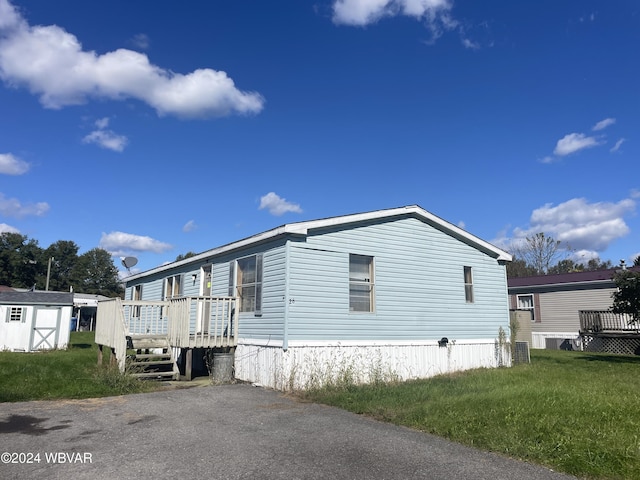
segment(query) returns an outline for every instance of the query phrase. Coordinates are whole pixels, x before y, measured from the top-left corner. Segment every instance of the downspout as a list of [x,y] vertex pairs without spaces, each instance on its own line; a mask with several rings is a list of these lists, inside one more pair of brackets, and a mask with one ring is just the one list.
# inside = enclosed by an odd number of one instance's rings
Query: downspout
[[289,292],[290,264],[290,241],[291,240],[287,239],[285,245],[285,268],[284,291],[284,308],[283,331],[283,340],[282,347],[285,352],[288,350],[288,328],[289,306],[290,303]]

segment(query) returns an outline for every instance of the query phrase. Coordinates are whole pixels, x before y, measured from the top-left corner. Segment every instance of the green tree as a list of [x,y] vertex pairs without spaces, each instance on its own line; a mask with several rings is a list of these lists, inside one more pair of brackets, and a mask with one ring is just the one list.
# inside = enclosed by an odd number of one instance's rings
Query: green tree
[[99,248],[94,248],[79,256],[73,270],[72,275],[76,282],[73,286],[75,291],[82,293],[99,294],[111,297],[120,296],[123,290],[118,277],[118,271],[114,264],[111,256],[106,250]]
[[[78,259],[78,253],[79,247],[75,242],[71,241],[60,240],[50,245],[44,252],[44,258],[48,264],[50,258],[51,260],[51,267],[49,273],[49,290],[60,291],[68,291],[77,282],[73,277],[74,269]],[[38,283],[46,286],[46,273],[44,280]]]
[[548,273],[551,274],[558,274],[571,273],[580,271],[584,271],[585,268],[583,264],[576,264],[573,260],[569,259],[560,260],[556,265],[549,268]]
[[594,258],[589,260],[586,266],[586,271],[594,271],[605,270],[613,268],[611,260],[602,261],[598,258]]
[[513,260],[507,263],[506,268],[508,278],[527,277],[536,275],[536,272],[534,268],[528,265],[525,261],[514,256]]
[[0,235],[0,285],[5,285],[20,288],[30,288],[36,285],[38,279],[46,269],[46,264],[43,264],[43,253],[36,240],[30,239],[25,235],[11,232],[5,232]]
[[185,254],[180,254],[176,257],[175,261],[178,261],[186,259],[194,256],[197,255],[197,254],[191,251],[190,251]]
[[625,269],[617,271],[614,275],[614,280],[618,289],[612,295],[613,301],[613,305],[611,309],[614,313],[627,314],[631,315],[635,322],[640,320],[640,272]]

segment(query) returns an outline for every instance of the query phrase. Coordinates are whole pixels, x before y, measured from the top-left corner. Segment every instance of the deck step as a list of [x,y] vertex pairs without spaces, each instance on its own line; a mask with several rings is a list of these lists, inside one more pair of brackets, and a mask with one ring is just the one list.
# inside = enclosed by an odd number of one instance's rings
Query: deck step
[[175,362],[169,358],[167,359],[160,359],[154,360],[150,359],[144,360],[138,360],[132,363],[132,365],[138,365],[141,367],[146,367],[152,365],[171,365]]
[[136,353],[135,355],[131,355],[132,357],[134,356],[138,359],[157,358],[171,358],[171,354],[169,353]]
[[143,350],[159,348],[169,348],[169,344],[166,336],[129,336],[130,341],[128,347],[131,349],[139,350]]
[[[131,375],[138,378],[163,380],[179,378],[179,371],[166,336],[150,335],[131,335],[127,339],[129,353],[127,363]],[[136,353],[131,353],[132,349]]]
[[132,376],[139,378],[154,378],[171,379],[175,376],[173,371],[166,371],[164,372],[147,372],[131,373]]

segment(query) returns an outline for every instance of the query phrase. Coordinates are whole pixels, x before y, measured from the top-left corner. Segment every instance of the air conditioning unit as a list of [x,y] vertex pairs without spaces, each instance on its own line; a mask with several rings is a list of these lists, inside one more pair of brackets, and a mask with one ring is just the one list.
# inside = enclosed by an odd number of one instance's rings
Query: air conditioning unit
[[545,349],[562,350],[571,351],[575,350],[579,350],[579,346],[576,341],[576,340],[568,338],[545,338]]

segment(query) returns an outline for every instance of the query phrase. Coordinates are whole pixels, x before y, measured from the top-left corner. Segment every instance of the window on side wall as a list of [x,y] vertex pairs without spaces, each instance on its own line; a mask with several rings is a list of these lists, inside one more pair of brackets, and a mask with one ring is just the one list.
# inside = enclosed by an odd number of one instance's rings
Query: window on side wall
[[24,322],[26,314],[26,309],[23,307],[8,307],[7,313],[6,322]]
[[536,320],[535,319],[534,298],[532,294],[525,295],[517,295],[517,308],[521,310],[528,310],[530,313],[532,322]]
[[172,298],[182,296],[182,275],[176,275],[167,278],[165,284],[165,300],[168,300]]
[[474,303],[473,280],[472,267],[468,266],[463,266],[464,274],[465,297],[466,303]]
[[[133,296],[132,300],[137,301],[142,300],[142,285],[136,285],[133,289]],[[133,308],[133,317],[140,317],[141,310],[141,306],[136,304]]]
[[373,257],[361,255],[350,254],[349,259],[349,310],[352,312],[373,312],[374,300],[374,284]]
[[262,253],[238,259],[230,264],[229,289],[230,296],[237,296],[239,299],[239,312],[253,312],[256,314],[261,314],[262,292],[262,281],[263,259]]

